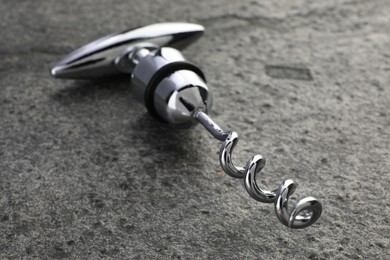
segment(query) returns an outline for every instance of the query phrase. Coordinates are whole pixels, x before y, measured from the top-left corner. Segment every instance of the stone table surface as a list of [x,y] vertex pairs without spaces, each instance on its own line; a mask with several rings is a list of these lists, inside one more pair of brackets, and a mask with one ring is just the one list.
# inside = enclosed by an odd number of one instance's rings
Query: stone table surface
[[[390,237],[390,49],[390,2],[386,0],[276,1],[198,1],[84,0],[54,1],[0,0],[0,259],[332,259],[389,259]],[[290,230],[277,220],[272,204],[259,203],[249,197],[241,182],[224,174],[218,163],[219,142],[200,126],[190,129],[174,129],[151,118],[144,107],[131,96],[129,78],[94,81],[56,80],[49,75],[50,66],[77,47],[106,34],[137,26],[166,21],[184,21],[202,24],[207,28],[204,37],[184,51],[185,56],[204,70],[215,98],[212,116],[223,128],[237,131],[240,139],[233,157],[237,164],[244,165],[253,154],[261,153],[268,161],[258,181],[273,190],[283,179],[292,179],[300,184],[293,197],[315,196],[324,203],[323,217],[312,226],[303,230]]]

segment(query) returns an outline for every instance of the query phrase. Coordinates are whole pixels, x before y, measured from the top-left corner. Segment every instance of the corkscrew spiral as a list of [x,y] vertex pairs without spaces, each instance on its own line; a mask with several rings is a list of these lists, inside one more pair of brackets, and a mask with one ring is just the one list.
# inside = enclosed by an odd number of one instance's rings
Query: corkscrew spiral
[[243,179],[245,188],[251,197],[260,202],[267,203],[274,203],[275,214],[282,224],[290,228],[297,229],[308,227],[317,221],[321,215],[322,211],[322,203],[313,197],[306,197],[296,202],[290,209],[288,205],[289,199],[297,188],[297,184],[290,180],[283,181],[276,190],[270,191],[260,188],[256,180],[258,174],[260,174],[265,165],[266,161],[261,155],[255,155],[248,161],[245,167],[238,167],[233,164],[232,155],[235,147],[238,142],[238,136],[236,132],[225,132],[203,112],[196,112],[195,117],[214,137],[223,142],[220,151],[220,164],[225,173],[234,178]]
[[196,24],[182,23],[159,23],[128,30],[106,36],[90,43],[74,51],[60,61],[52,68],[51,73],[54,77],[60,78],[83,79],[93,79],[121,74],[131,75],[132,83],[132,90],[136,99],[145,105],[150,114],[161,121],[182,127],[192,125],[195,118],[217,139],[223,142],[220,154],[220,163],[224,171],[232,177],[243,179],[245,188],[251,197],[260,202],[269,203],[274,203],[276,215],[283,224],[291,228],[303,228],[309,226],[318,220],[322,212],[322,205],[317,199],[310,197],[302,199],[289,208],[288,203],[290,198],[297,186],[292,180],[284,180],[276,190],[270,191],[260,188],[256,180],[257,176],[265,166],[265,159],[260,155],[253,156],[248,162],[244,168],[235,166],[232,160],[232,155],[234,148],[238,141],[237,132],[225,132],[205,114],[211,109],[212,99],[203,73],[198,67],[186,61],[180,50],[186,47],[200,37],[203,33],[204,27]]

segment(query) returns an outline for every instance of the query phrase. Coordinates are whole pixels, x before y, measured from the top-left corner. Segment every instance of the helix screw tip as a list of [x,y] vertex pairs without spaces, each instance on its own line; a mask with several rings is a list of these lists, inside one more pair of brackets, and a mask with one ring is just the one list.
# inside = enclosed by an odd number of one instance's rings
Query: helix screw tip
[[307,197],[302,199],[295,204],[292,209],[288,223],[288,227],[295,229],[305,228],[315,223],[321,216],[323,207],[320,201],[313,197]]
[[288,206],[288,201],[290,197],[295,191],[298,185],[291,180],[286,180],[282,182],[276,190],[270,191],[260,188],[257,182],[257,176],[265,166],[266,159],[260,155],[253,156],[247,163],[245,168],[234,165],[232,157],[233,150],[238,142],[238,136],[236,132],[225,132],[203,112],[197,112],[194,117],[217,139],[223,141],[220,151],[220,164],[223,170],[230,176],[236,178],[243,179],[245,188],[249,195],[256,200],[263,203],[274,203],[275,214],[282,224],[293,229],[299,229],[307,227],[313,224],[318,220],[322,213],[322,203],[313,197],[307,197],[300,200],[293,205],[290,210]]

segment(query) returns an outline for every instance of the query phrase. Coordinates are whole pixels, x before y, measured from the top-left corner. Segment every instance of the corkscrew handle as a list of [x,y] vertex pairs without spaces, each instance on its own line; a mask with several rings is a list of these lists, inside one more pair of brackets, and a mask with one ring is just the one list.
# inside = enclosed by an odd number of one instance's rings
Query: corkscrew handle
[[204,27],[198,24],[184,23],[160,23],[127,30],[100,38],[74,51],[53,66],[51,73],[55,78],[86,79],[92,79],[99,78],[121,74],[131,74],[137,60],[129,58],[136,50],[141,48],[156,49],[162,47],[171,47],[180,50],[184,49],[203,35]]
[[120,74],[128,74],[132,79],[131,90],[138,101],[144,104],[152,116],[164,122],[186,126],[190,126],[196,123],[192,114],[197,110],[210,111],[212,100],[203,72],[196,66],[188,62],[179,51],[197,40],[204,33],[204,27],[200,25],[187,23],[161,23],[124,31],[101,38],[82,47],[71,53],[60,61],[52,68],[51,73],[56,78],[89,79],[100,78]]

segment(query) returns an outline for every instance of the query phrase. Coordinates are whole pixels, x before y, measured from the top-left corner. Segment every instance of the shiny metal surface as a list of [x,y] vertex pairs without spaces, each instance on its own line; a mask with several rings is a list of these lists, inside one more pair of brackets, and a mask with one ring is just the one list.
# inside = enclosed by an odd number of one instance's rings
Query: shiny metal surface
[[[151,51],[139,50],[133,55],[141,56],[137,53],[143,52],[142,57],[138,59],[132,74],[132,81],[131,90],[137,100],[146,105],[147,101],[152,102],[153,109],[159,118],[169,123],[189,126],[197,122],[193,118],[194,113],[199,110],[207,112],[212,107],[212,97],[205,82],[201,76],[195,72],[184,68],[180,70],[186,63],[185,59],[179,51],[173,48],[168,47],[164,47]],[[160,71],[172,65],[178,64],[177,69],[173,67],[172,71],[164,72]],[[149,89],[155,85],[154,93],[148,93]],[[156,76],[162,75],[161,79],[156,80]],[[149,95],[153,97],[144,98]]]
[[238,142],[238,136],[236,132],[224,131],[206,114],[211,110],[212,102],[212,97],[206,84],[204,75],[199,68],[187,62],[179,50],[187,46],[202,35],[204,29],[201,25],[181,23],[165,23],[163,24],[156,24],[107,36],[82,47],[69,55],[57,64],[51,72],[54,77],[63,78],[95,78],[124,73],[131,74],[132,81],[131,89],[136,98],[146,106],[150,114],[160,120],[173,124],[189,126],[197,122],[201,123],[218,141],[223,141],[219,158],[222,169],[231,177],[243,179],[245,189],[251,197],[260,202],[267,203],[274,203],[275,214],[284,225],[296,229],[308,227],[318,220],[322,212],[322,205],[316,198],[308,197],[300,200],[289,209],[288,204],[289,199],[294,192],[297,186],[292,180],[283,181],[276,190],[269,191],[259,186],[257,182],[258,176],[264,167],[266,160],[260,155],[253,156],[247,163],[245,167],[236,166],[233,162],[232,153]]
[[122,63],[125,61],[122,58],[130,55],[135,50],[146,47],[151,49],[155,49],[159,47],[169,46],[180,50],[186,47],[200,37],[204,31],[204,27],[198,24],[182,23],[159,23],[125,31],[109,35],[92,42],[74,51],[53,66],[51,72],[52,76],[59,78],[86,79],[98,78],[126,73],[131,73],[131,71],[124,71]]
[[157,71],[164,66],[171,63],[181,61],[185,61],[185,59],[182,55],[178,50],[171,48],[166,47],[154,50],[150,52],[144,57],[138,60],[136,65],[131,76],[132,80],[131,90],[133,94],[139,102],[144,103],[144,97],[146,89],[149,83]]
[[300,200],[293,205],[291,209],[288,208],[288,200],[294,192],[297,186],[292,180],[283,181],[277,189],[272,191],[268,191],[259,187],[257,183],[257,176],[265,166],[265,159],[260,155],[255,155],[249,160],[244,168],[235,166],[232,161],[232,153],[238,141],[238,136],[236,132],[225,132],[203,112],[197,112],[194,116],[216,139],[220,140],[226,136],[220,151],[220,163],[223,170],[229,175],[235,178],[240,178],[244,179],[244,186],[250,196],[259,202],[268,203],[274,203],[275,213],[280,222],[289,228],[298,229],[307,227],[313,224],[318,220],[322,213],[322,204],[315,197],[307,197]]
[[193,117],[194,113],[199,110],[206,111],[210,110],[212,103],[212,99],[207,86],[203,80],[194,72],[186,70],[180,70],[163,79],[158,85],[154,93],[154,105],[158,114],[159,114],[161,118],[167,122],[175,124],[188,124],[188,125],[196,123]]
[[245,168],[244,175],[245,175],[244,180],[244,185],[247,191],[251,197],[258,201],[265,203],[271,203],[275,201],[275,195],[276,197],[275,191],[268,191],[260,188],[257,184],[256,178],[257,176],[265,166],[265,159],[260,155],[254,155],[248,162]]
[[225,132],[209,117],[208,117],[206,113],[200,110],[199,110],[195,112],[194,116],[199,122],[200,123],[217,139],[221,141],[223,141],[229,136],[229,132]]
[[276,193],[275,212],[279,220],[285,225],[291,228],[299,229],[307,227],[311,225],[317,221],[321,215],[322,211],[322,204],[316,199],[312,197],[307,197],[302,199],[295,203],[291,209],[288,209],[288,202],[289,198],[294,192],[297,186],[292,180],[287,180],[281,183]]
[[220,149],[220,164],[222,168],[226,173],[232,177],[237,178],[244,178],[244,170],[246,170],[242,167],[237,167],[233,164],[232,155],[234,149],[238,141],[238,136],[236,132],[231,132],[226,138]]

